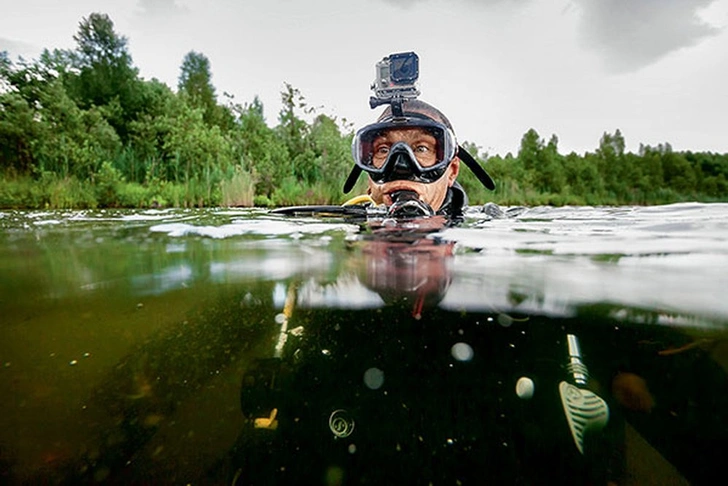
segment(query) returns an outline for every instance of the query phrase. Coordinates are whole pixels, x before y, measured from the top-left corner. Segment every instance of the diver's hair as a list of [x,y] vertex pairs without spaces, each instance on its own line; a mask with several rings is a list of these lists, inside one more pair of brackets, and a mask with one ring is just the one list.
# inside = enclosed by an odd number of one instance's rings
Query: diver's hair
[[[407,100],[402,103],[403,115],[414,114],[426,117],[443,124],[452,131],[455,132],[448,118],[439,110],[433,106],[423,101],[414,99],[415,100]],[[391,106],[388,106],[380,116],[376,122],[380,122],[393,117]]]

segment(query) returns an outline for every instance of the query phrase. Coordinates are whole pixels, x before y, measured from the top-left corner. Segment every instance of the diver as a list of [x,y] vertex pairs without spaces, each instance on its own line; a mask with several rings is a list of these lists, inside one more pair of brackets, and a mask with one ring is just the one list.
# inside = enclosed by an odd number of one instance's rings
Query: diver
[[352,145],[352,155],[355,163],[344,185],[345,195],[353,189],[362,172],[368,175],[367,196],[353,198],[342,207],[307,207],[283,208],[272,212],[283,214],[302,212],[332,212],[340,214],[373,214],[361,210],[363,205],[384,210],[384,216],[398,218],[412,218],[442,215],[455,222],[459,220],[468,201],[464,190],[457,180],[462,161],[487,189],[495,190],[495,182],[473,156],[458,144],[452,124],[442,112],[433,106],[418,99],[419,58],[413,51],[387,56],[376,65],[376,76],[372,89],[375,95],[369,99],[371,109],[388,104],[375,123],[365,126],[356,132]]
[[[465,192],[456,179],[459,173],[461,158],[469,157],[470,167],[474,161],[462,148],[458,147],[452,125],[445,115],[436,108],[420,100],[406,100],[401,102],[401,116],[396,116],[391,106],[386,109],[375,123],[364,127],[356,133],[352,149],[355,165],[344,187],[345,193],[351,189],[362,171],[368,174],[368,194],[376,205],[383,204],[396,212],[398,208],[410,207],[415,214],[419,211],[421,215],[443,215],[454,218],[460,216],[468,201]],[[485,185],[491,189],[495,187],[491,178],[483,170]]]

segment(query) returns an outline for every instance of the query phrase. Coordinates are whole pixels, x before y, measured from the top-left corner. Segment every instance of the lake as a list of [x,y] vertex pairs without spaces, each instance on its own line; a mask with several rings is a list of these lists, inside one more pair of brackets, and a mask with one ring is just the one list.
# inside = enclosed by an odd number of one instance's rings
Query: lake
[[281,216],[262,209],[0,211],[0,438],[0,483],[355,484],[376,482],[414,484],[550,483],[573,484],[706,484],[718,475],[728,442],[728,204],[686,203],[653,207],[471,208],[462,224],[450,228],[437,218],[399,222],[378,219],[368,223],[326,215]]

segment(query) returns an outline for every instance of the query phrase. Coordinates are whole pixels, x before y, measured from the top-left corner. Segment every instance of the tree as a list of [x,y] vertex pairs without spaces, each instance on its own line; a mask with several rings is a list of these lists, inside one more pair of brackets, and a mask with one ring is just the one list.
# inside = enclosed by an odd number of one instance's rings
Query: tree
[[605,131],[600,140],[599,147],[596,151],[596,159],[599,172],[605,183],[605,188],[608,194],[619,199],[627,197],[629,190],[629,184],[637,178],[630,176],[631,170],[627,167],[624,155],[625,141],[619,129],[617,129],[613,135]]
[[134,119],[143,106],[139,96],[139,82],[137,69],[132,66],[132,59],[127,48],[127,39],[114,31],[113,21],[105,14],[93,13],[80,21],[78,33],[74,37],[77,47],[73,54],[74,66],[78,71],[78,75],[67,78],[67,85],[72,96],[82,109],[87,109],[93,106],[108,108],[105,116],[123,139],[127,138],[129,122]]
[[281,100],[283,105],[279,115],[279,128],[290,154],[294,158],[299,154],[305,151],[305,142],[309,128],[306,122],[296,114],[299,109],[303,110],[306,115],[310,113],[314,110],[308,107],[303,96],[298,89],[285,82],[285,90],[281,92]]
[[107,122],[98,109],[81,110],[68,96],[62,84],[57,81],[49,84],[47,89],[42,93],[41,102],[43,108],[39,115],[40,133],[33,145],[34,156],[40,171],[51,171],[63,177],[74,176],[81,180],[92,180],[104,161],[112,161],[122,146],[115,131]]
[[534,129],[529,129],[522,138],[518,158],[526,172],[525,182],[531,184],[533,188],[540,192],[556,194],[562,191],[566,181],[561,159],[558,153],[558,139],[554,134],[548,145],[544,145],[544,141]]
[[206,122],[214,125],[217,105],[215,89],[211,81],[210,63],[208,58],[203,54],[191,51],[185,55],[182,63],[180,75],[178,79],[178,93],[187,97],[191,105],[203,110],[203,117]]
[[91,13],[88,18],[83,18],[79,25],[78,33],[72,37],[77,42],[77,59],[79,67],[84,68],[106,65],[118,67],[127,67],[131,65],[131,57],[127,50],[127,39],[115,33],[113,22],[108,15],[99,13]]
[[37,137],[37,125],[34,120],[35,112],[24,98],[18,92],[0,93],[0,169],[24,174],[30,172],[34,165],[32,149],[33,140]]
[[240,114],[237,123],[239,128],[236,132],[238,149],[244,164],[244,169],[253,174],[256,181],[256,194],[270,197],[276,188],[280,186],[284,178],[293,174],[293,167],[286,147],[280,140],[275,131],[266,124],[263,111],[263,105],[256,96],[253,102],[236,110]]

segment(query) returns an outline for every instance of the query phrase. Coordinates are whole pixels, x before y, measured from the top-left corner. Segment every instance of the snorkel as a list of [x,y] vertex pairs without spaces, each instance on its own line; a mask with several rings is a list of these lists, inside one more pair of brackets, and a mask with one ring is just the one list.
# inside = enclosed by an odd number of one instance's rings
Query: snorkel
[[395,218],[414,218],[435,215],[435,212],[431,206],[420,199],[418,194],[413,191],[402,190],[396,191],[391,194],[393,201],[392,205],[388,208],[388,216]]
[[[435,108],[417,99],[420,93],[417,84],[419,73],[419,58],[413,51],[389,55],[376,64],[376,77],[371,89],[375,92],[369,101],[370,108],[389,105],[378,121],[357,131],[352,144],[352,153],[355,163],[343,187],[344,194],[352,190],[362,172],[366,172],[374,185],[398,181],[408,181],[425,184],[437,182],[444,176],[453,160],[457,157],[469,168],[486,188],[493,190],[495,185],[492,179],[474,158],[458,144],[451,126],[446,117]],[[419,216],[427,216],[436,213],[437,209],[420,200],[414,190],[395,190],[388,194],[391,199],[390,207],[398,212],[407,207],[406,214],[419,212]],[[388,132],[417,129],[434,140],[433,158],[425,160],[420,153],[420,146],[415,147],[404,141],[392,139],[388,141],[383,152],[379,147]]]

